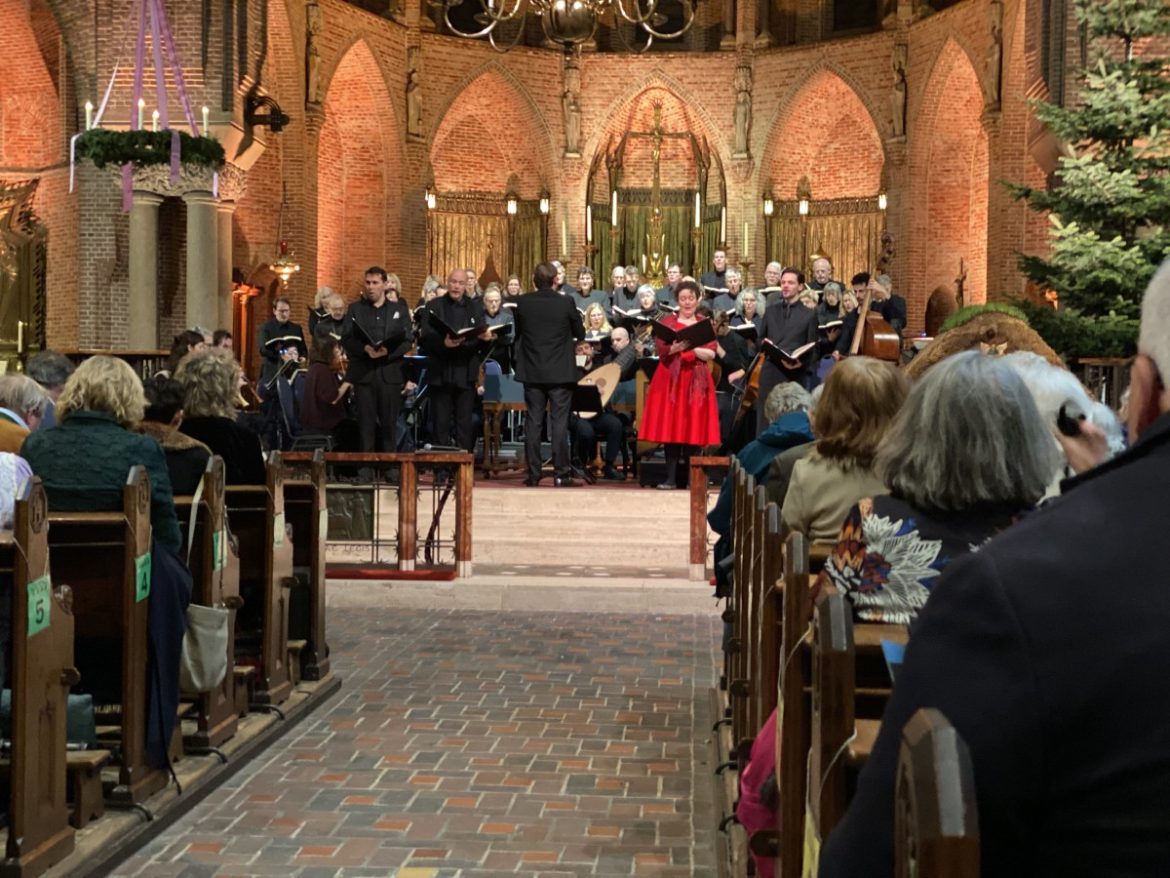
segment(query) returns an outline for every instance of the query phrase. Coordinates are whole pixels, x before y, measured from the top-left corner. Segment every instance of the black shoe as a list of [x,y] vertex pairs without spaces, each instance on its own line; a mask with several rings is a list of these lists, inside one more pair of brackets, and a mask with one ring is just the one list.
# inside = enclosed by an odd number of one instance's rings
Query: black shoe
[[581,486],[581,482],[569,477],[559,477],[554,480],[555,487],[577,487]]
[[610,481],[625,481],[627,476],[623,473],[618,471],[611,465],[608,464],[604,467],[602,475],[603,479]]
[[535,477],[529,476],[524,479],[524,485],[528,487],[534,487],[538,486],[541,480],[540,477]]
[[656,486],[658,490],[675,490],[677,485],[668,482],[663,482]]

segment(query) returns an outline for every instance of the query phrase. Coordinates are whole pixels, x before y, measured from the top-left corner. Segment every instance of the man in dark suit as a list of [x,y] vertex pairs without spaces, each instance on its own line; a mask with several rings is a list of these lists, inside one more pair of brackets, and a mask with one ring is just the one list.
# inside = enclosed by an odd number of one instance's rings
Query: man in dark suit
[[559,295],[552,289],[558,270],[552,263],[542,262],[535,268],[533,280],[536,291],[520,298],[514,312],[516,339],[514,349],[516,379],[525,385],[524,393],[527,410],[525,425],[526,457],[528,472],[525,485],[536,486],[541,478],[541,436],[546,404],[549,408],[549,433],[553,451],[555,486],[572,487],[581,484],[571,478],[568,427],[569,409],[578,374],[575,357],[575,342],[584,338],[584,327],[571,297]]
[[258,389],[262,400],[263,431],[270,447],[277,448],[286,447],[291,441],[290,431],[295,430],[287,421],[292,418],[288,412],[282,418],[278,390],[278,380],[287,380],[291,378],[299,360],[306,358],[308,352],[302,327],[291,320],[291,302],[282,295],[273,301],[273,318],[260,325],[258,346],[262,360],[261,375]]
[[[818,327],[816,311],[801,304],[799,296],[804,286],[804,275],[799,269],[789,267],[783,269],[779,276],[780,293],[769,296],[767,309],[764,313],[764,336],[782,350],[793,351],[818,339]],[[763,413],[763,402],[773,387],[785,381],[795,381],[805,386],[816,351],[815,346],[797,360],[786,360],[779,366],[766,357],[761,368],[758,397],[756,401],[757,423],[756,434],[761,433],[769,425]]]
[[342,344],[349,358],[347,380],[354,385],[362,451],[375,451],[375,434],[380,429],[379,451],[390,452],[397,451],[397,425],[404,383],[403,358],[412,346],[412,326],[408,307],[404,301],[392,301],[388,298],[387,271],[375,265],[365,272],[365,295],[349,306],[342,328]]
[[[820,877],[893,875],[895,771],[902,729],[917,708],[933,706],[945,714],[970,747],[978,802],[983,876],[1162,876],[1170,874],[1170,707],[1165,671],[1170,664],[1170,591],[1161,547],[1170,528],[1170,293],[1170,261],[1166,261],[1144,294],[1138,354],[1132,366],[1129,408],[1130,449],[1063,484],[1063,495],[947,568],[934,587],[916,625],[874,747],[849,810],[822,849]],[[1070,464],[1079,469],[1101,459],[1106,445],[1102,431],[1081,421],[1079,436],[1062,439]]]

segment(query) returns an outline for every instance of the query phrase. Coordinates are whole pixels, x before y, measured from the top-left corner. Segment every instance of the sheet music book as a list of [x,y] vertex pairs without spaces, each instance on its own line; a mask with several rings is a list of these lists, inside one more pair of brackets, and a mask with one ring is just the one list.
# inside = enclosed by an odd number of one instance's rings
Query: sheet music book
[[758,294],[762,294],[766,296],[772,293],[778,293],[782,291],[782,288],[778,286],[767,286],[756,289]]
[[747,322],[738,326],[734,326],[730,327],[732,331],[737,333],[743,338],[748,341],[757,341],[759,336],[758,329],[755,324],[751,322]]
[[602,344],[610,340],[611,336],[611,332],[603,332],[597,333],[591,332],[586,334],[585,338],[583,340],[592,344]]
[[717,287],[707,286],[703,285],[703,290],[713,294],[728,293],[730,292],[729,288],[723,287]]
[[690,342],[692,348],[701,346],[716,340],[712,322],[707,319],[701,319],[695,323],[676,330],[659,321],[653,321],[653,335],[664,342],[671,343],[678,341]]
[[768,339],[764,339],[759,348],[775,366],[784,369],[790,368],[784,364],[783,360],[798,361],[806,354],[817,347],[818,341],[810,342],[796,348],[791,352],[781,348]]
[[485,327],[482,325],[474,325],[457,329],[448,324],[433,310],[427,309],[426,313],[437,329],[448,336],[464,339],[471,336],[478,335]]
[[363,339],[365,343],[375,348],[387,347],[387,339],[385,338],[378,340],[373,339],[365,329],[355,319],[351,323],[358,335]]
[[294,344],[300,346],[304,346],[305,342],[300,336],[292,335],[286,335],[273,338],[264,343],[267,346],[273,346],[278,349],[282,346],[288,346],[288,344]]
[[832,329],[843,326],[843,320],[835,319],[827,322],[818,326],[818,330],[822,332],[826,332]]

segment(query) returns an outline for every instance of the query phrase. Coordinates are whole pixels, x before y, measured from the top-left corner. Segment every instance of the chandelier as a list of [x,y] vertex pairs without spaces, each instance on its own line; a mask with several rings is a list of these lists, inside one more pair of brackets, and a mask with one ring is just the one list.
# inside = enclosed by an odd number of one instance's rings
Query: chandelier
[[278,215],[278,249],[277,258],[268,265],[269,269],[281,279],[283,289],[287,289],[290,278],[302,269],[290,251],[289,242],[283,237],[283,218],[287,201],[287,183],[284,183],[282,193],[282,198]]
[[[543,32],[548,40],[562,46],[567,53],[578,45],[592,39],[603,16],[612,11],[618,34],[628,49],[639,53],[648,49],[654,39],[673,40],[685,34],[693,24],[697,0],[428,0],[431,6],[442,8],[445,22],[452,33],[465,38],[480,38],[486,36],[495,49],[503,53],[517,44],[523,32],[523,22],[529,11],[539,18]],[[477,2],[482,10],[473,17],[479,30],[465,31],[452,22],[451,11],[466,2]],[[670,21],[661,11],[666,1],[681,7],[681,26],[669,31],[661,29]],[[645,34],[645,44],[634,46],[629,43],[621,26],[623,22],[633,25]],[[519,20],[511,41],[496,39],[501,25]]]

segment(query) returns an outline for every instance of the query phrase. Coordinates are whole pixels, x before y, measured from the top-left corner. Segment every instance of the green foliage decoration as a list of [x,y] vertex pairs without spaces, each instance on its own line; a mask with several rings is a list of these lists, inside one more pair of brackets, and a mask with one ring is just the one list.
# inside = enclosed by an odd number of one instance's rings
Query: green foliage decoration
[[1001,313],[1029,324],[1028,318],[1022,309],[1015,305],[1003,303],[994,302],[992,303],[966,306],[951,314],[944,322],[939,330],[939,334],[963,325],[967,323],[976,317],[986,313]]
[[[76,153],[78,158],[87,159],[100,169],[110,165],[119,166],[130,163],[138,167],[171,163],[172,130],[148,131],[123,131],[100,128],[95,128],[83,133],[77,140]],[[221,143],[212,137],[195,137],[179,131],[182,163],[208,167],[214,170],[222,168],[225,162],[225,153]]]

